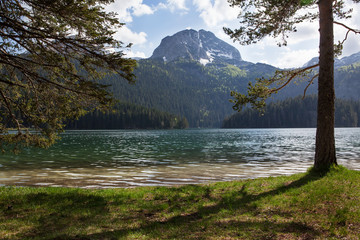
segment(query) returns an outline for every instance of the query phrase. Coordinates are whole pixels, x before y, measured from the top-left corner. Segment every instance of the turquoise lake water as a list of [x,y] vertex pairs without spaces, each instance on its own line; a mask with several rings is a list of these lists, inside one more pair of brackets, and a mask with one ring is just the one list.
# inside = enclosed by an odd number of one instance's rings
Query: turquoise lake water
[[[43,186],[58,186],[92,188],[126,187],[164,185],[175,185],[199,183],[271,176],[276,176],[304,172],[312,165],[315,146],[315,129],[187,129],[185,130],[148,130],[68,131],[62,135],[62,140],[47,150],[34,149],[30,150],[24,150],[20,155],[0,155],[0,185]],[[348,168],[360,170],[360,128],[342,128],[336,130],[336,138],[338,162]]]

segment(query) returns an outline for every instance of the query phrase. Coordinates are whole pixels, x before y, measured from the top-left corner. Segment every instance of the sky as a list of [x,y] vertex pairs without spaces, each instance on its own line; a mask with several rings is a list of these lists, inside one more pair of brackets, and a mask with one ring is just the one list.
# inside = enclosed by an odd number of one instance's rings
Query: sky
[[[278,47],[276,39],[268,37],[257,43],[252,45],[242,46],[238,42],[234,42],[223,32],[223,27],[229,27],[233,29],[240,27],[238,17],[240,9],[230,7],[227,0],[116,0],[113,4],[106,6],[106,10],[116,12],[120,21],[126,24],[115,34],[115,38],[125,43],[133,43],[131,50],[126,52],[128,57],[138,57],[147,58],[151,56],[155,48],[159,46],[161,40],[167,36],[171,36],[180,31],[187,29],[191,29],[198,30],[202,29],[213,32],[216,36],[235,47],[239,50],[243,60],[255,63],[259,62],[270,64],[277,67],[286,68],[301,67],[312,58],[318,55],[319,38],[318,29],[318,22],[308,22],[299,24],[296,33],[290,33],[287,46]],[[360,4],[356,4],[348,0],[346,0],[346,6],[354,9],[351,19],[341,20],[341,22],[355,29],[360,29]],[[360,51],[360,35],[350,34],[345,44],[342,57],[351,55]],[[346,29],[335,24],[335,42],[342,41],[346,33]]]

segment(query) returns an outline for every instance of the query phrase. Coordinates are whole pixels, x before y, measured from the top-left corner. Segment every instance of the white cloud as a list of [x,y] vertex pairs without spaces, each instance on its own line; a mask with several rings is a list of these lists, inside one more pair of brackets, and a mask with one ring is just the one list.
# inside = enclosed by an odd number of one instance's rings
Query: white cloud
[[318,55],[318,49],[316,48],[312,49],[300,50],[292,50],[288,48],[285,48],[284,50],[279,53],[279,57],[277,58],[275,62],[271,63],[273,65],[277,67],[284,68],[288,68],[299,67],[303,66],[303,65],[314,57]]
[[[131,7],[130,0],[126,5],[126,1],[119,0],[105,7],[106,11],[110,12],[114,12],[118,14],[117,17],[121,22],[130,22],[132,21],[132,17],[130,12],[129,9]],[[125,4],[121,3],[124,2]]]
[[132,43],[135,45],[136,44],[144,44],[147,40],[147,34],[144,32],[136,33],[131,31],[128,27],[124,26],[120,28],[115,35],[115,38],[125,43],[125,44]]
[[150,7],[148,5],[142,4],[140,4],[133,7],[133,12],[135,16],[150,15],[154,13],[154,10]]
[[360,36],[352,34],[353,35],[350,35],[344,44],[343,55],[344,56],[348,56],[352,54],[356,53],[360,51]]
[[181,13],[182,13],[186,12],[185,13],[189,10],[186,6],[186,0],[166,0],[166,3],[159,3],[157,7],[157,9],[167,9],[171,11],[172,12],[179,11],[180,9]]
[[146,56],[144,52],[136,51],[137,52],[129,51],[124,51],[124,54],[125,52],[127,58],[146,58]]
[[[353,32],[349,33],[348,37],[344,44],[343,55],[343,56],[347,56],[355,53],[360,51],[360,36],[358,33],[356,36]],[[356,11],[357,7],[356,4],[351,1],[346,1],[346,6],[355,10],[352,13],[352,18],[344,20],[337,20],[340,22],[351,28],[356,30],[360,30],[360,12]],[[341,26],[335,24],[334,32],[335,36],[335,40],[336,42],[344,40],[346,35],[347,29]]]
[[167,0],[167,3],[170,8],[170,9],[177,10],[188,10],[187,6],[186,8],[185,0]]
[[291,44],[295,45],[305,41],[314,40],[318,41],[319,37],[319,33],[318,28],[319,30],[318,22],[304,22],[297,25],[297,32],[291,33],[289,35],[289,39],[288,37],[287,42],[289,45]]
[[223,23],[227,21],[235,21],[240,11],[239,8],[234,8],[230,7],[228,2],[225,0],[214,0],[213,4],[211,0],[193,0],[193,3],[196,8],[197,11],[200,12],[200,16],[208,27],[213,27]]
[[[117,16],[121,22],[129,23],[133,21],[133,16],[139,17],[140,16],[153,14],[155,10],[149,6],[145,4],[143,4],[143,0],[115,0],[115,2],[111,4],[106,6],[106,11],[113,12],[117,13]],[[118,31],[114,34],[114,38],[125,43],[125,45],[131,43],[134,45],[142,45],[147,42],[147,33],[143,32],[138,33],[134,32],[126,26],[124,26],[117,30]],[[141,52],[137,52],[135,56],[141,56]],[[134,53],[129,51],[132,57]]]
[[107,5],[105,9],[108,11],[116,12],[118,15],[119,20],[123,22],[132,22],[133,20],[132,15],[139,16],[145,15],[148,14],[152,14],[155,12],[154,11],[151,7],[147,5],[142,3],[144,1],[142,0],[116,0],[115,2],[109,5]]

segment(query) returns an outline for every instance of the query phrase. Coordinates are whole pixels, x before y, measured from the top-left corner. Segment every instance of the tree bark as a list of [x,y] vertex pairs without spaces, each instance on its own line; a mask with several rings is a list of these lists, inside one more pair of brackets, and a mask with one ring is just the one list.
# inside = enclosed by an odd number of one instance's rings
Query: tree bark
[[318,4],[320,16],[320,49],[319,66],[318,89],[317,127],[315,156],[314,167],[317,169],[327,169],[332,165],[337,165],[335,146],[334,126],[335,104],[334,75],[334,47],[333,24],[333,0],[319,0]]

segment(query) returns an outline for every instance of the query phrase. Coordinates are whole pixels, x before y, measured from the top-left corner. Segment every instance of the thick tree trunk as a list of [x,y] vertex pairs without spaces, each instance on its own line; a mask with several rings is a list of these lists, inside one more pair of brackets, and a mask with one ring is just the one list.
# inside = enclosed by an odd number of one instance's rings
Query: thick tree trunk
[[316,136],[316,146],[314,167],[318,169],[328,168],[332,165],[337,164],[335,147],[334,126],[335,101],[334,78],[334,48],[333,25],[333,13],[332,8],[333,0],[319,0],[320,26],[320,49],[319,66],[318,89],[317,129]]

